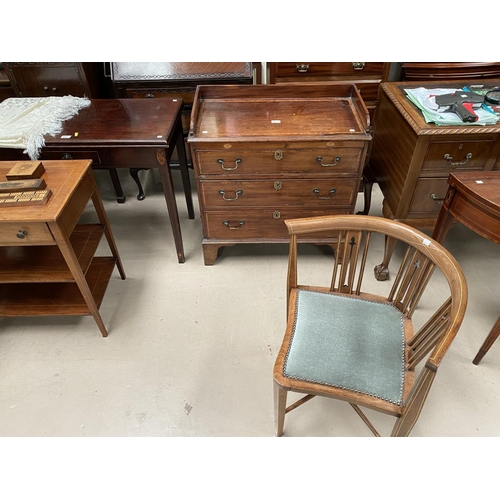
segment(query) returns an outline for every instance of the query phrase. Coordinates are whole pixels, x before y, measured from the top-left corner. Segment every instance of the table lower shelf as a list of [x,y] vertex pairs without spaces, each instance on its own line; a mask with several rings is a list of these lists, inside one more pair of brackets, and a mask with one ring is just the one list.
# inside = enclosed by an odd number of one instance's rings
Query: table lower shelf
[[[9,317],[20,316],[82,315],[91,315],[90,311],[81,294],[77,284],[73,283],[16,283],[0,284],[0,316]],[[94,257],[86,274],[87,282],[98,308],[101,304],[115,265],[115,257]]]

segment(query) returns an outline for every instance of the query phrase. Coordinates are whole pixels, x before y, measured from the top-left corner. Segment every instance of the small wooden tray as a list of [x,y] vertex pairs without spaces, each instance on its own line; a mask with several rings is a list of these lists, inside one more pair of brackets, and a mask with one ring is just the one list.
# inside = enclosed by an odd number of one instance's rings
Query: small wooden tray
[[46,186],[45,179],[27,179],[25,180],[12,180],[8,181],[0,182],[0,193],[13,193],[25,191],[40,190],[44,189]]
[[14,193],[0,193],[0,207],[16,207],[21,206],[42,205],[46,204],[51,194],[51,190],[39,190],[37,191],[26,191]]

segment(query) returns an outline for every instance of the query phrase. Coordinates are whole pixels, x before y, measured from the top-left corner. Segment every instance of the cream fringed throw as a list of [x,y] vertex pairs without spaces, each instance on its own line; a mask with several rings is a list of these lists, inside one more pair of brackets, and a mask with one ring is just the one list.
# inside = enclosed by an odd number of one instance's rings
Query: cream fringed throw
[[30,98],[10,98],[0,103],[0,148],[11,148],[24,149],[24,153],[28,154],[31,160],[39,159],[40,149],[45,145],[44,135],[54,136],[62,131],[62,123],[77,114],[79,110],[90,105],[90,99],[70,96],[62,97]]

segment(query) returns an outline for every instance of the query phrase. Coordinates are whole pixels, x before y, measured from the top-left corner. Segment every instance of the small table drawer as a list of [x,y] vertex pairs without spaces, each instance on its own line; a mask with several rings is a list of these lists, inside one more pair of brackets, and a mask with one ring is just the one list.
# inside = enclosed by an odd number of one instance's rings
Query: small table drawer
[[483,170],[486,162],[490,156],[490,151],[495,141],[495,137],[485,138],[474,140],[467,139],[463,140],[455,140],[434,141],[430,143],[422,167],[422,172],[426,171],[437,170],[443,173],[448,173],[458,170]]
[[236,181],[203,180],[199,181],[200,199],[205,207],[233,207],[263,206],[304,205],[321,207],[330,206],[351,206],[357,192],[358,182],[357,178],[300,179],[286,179],[251,181]]
[[52,234],[45,223],[29,223],[17,222],[13,223],[9,222],[0,224],[0,245],[11,246],[40,245],[55,244]]
[[225,150],[197,152],[199,175],[241,174],[250,175],[256,174],[299,173],[316,174],[355,173],[360,170],[360,158],[362,149],[354,148],[337,148],[333,147],[327,148],[316,147],[309,149],[282,149],[278,148],[271,150]]
[[306,79],[309,77],[328,79],[334,78],[351,79],[370,79],[377,78],[381,79],[384,71],[384,62],[308,62],[304,63],[288,62],[277,63],[276,72],[276,78],[285,78],[298,77]]
[[98,151],[79,151],[58,149],[44,148],[41,151],[40,160],[73,160],[90,159],[94,165],[101,165],[101,160]]
[[[206,237],[210,239],[217,239],[222,241],[237,240],[247,240],[253,242],[271,240],[279,240],[289,241],[288,231],[284,221],[288,219],[319,216],[324,215],[334,215],[351,213],[350,209],[333,208],[328,210],[319,210],[303,209],[296,207],[282,208],[276,209],[252,209],[217,211],[208,211],[203,214]],[[307,237],[313,239],[316,235],[312,234]],[[324,239],[324,234],[320,237]],[[336,235],[332,235],[333,240]]]

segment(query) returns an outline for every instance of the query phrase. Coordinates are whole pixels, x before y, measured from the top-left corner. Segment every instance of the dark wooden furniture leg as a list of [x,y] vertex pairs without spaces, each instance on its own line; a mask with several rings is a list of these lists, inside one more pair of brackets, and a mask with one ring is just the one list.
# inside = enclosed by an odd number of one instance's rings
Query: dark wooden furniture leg
[[178,156],[182,180],[186,202],[188,211],[188,215],[189,219],[194,219],[194,210],[193,206],[191,186],[189,174],[189,170],[185,148],[184,135],[183,137],[182,126],[180,126],[176,141],[176,148]]
[[496,340],[500,335],[500,317],[498,319],[481,347],[473,360],[473,364],[478,365],[484,356],[492,346]]
[[372,172],[368,164],[364,169],[362,177],[361,187],[364,194],[364,206],[362,211],[357,212],[358,215],[368,215],[371,206],[372,192],[374,182],[376,182]]
[[141,201],[145,199],[145,195],[142,186],[141,182],[138,176],[139,171],[144,170],[149,170],[145,168],[130,168],[129,172],[132,178],[136,184],[139,192],[137,196],[137,200]]
[[108,168],[109,173],[113,184],[117,199],[118,204],[119,203],[125,203],[126,199],[126,197],[123,192],[119,178],[116,168]]
[[166,201],[173,233],[175,245],[179,263],[184,263],[185,261],[181,231],[178,213],[175,197],[175,193],[171,173],[169,162],[167,162],[165,166],[159,168],[160,175],[165,198]]

